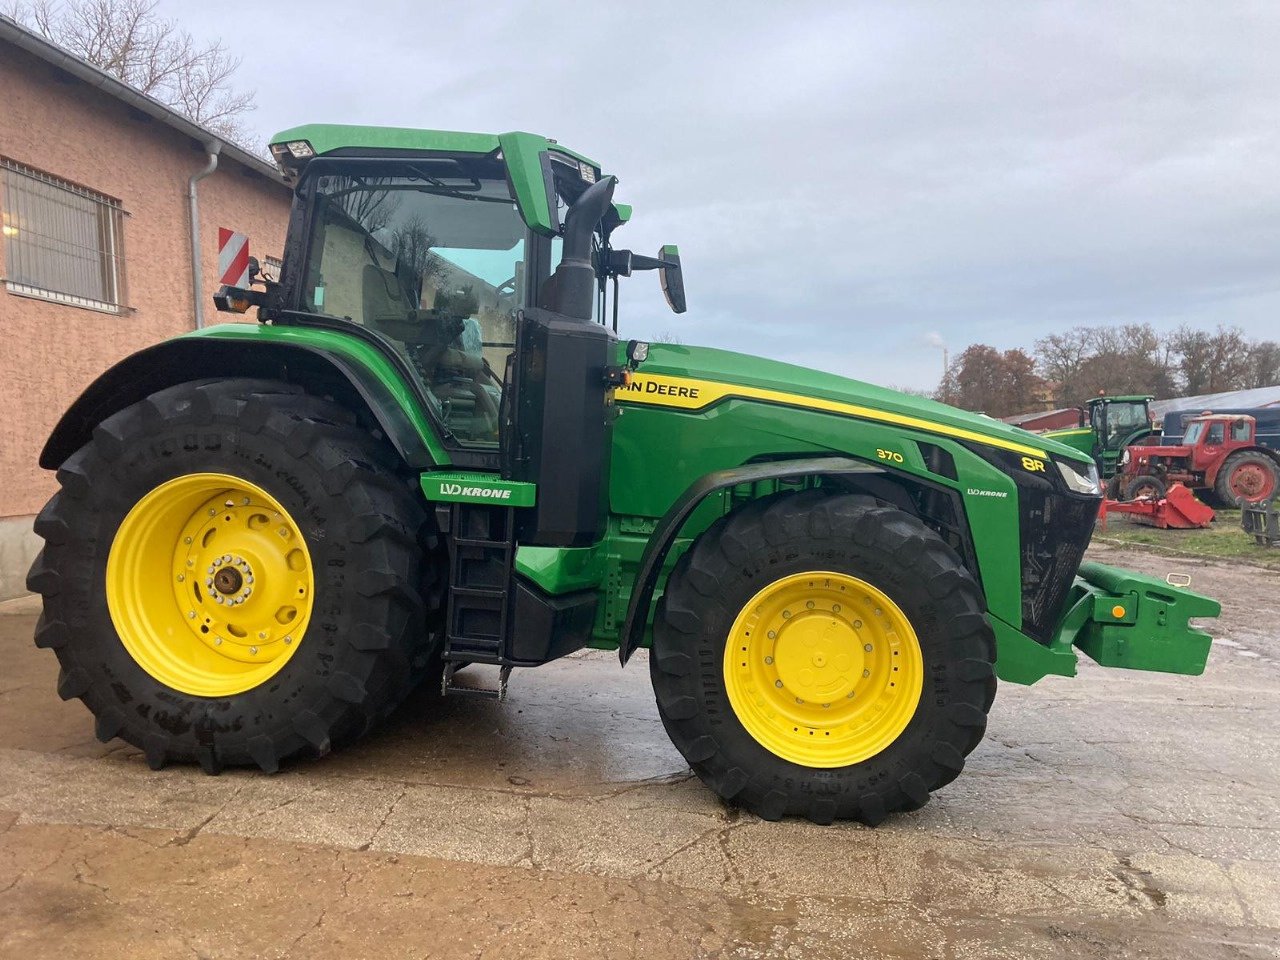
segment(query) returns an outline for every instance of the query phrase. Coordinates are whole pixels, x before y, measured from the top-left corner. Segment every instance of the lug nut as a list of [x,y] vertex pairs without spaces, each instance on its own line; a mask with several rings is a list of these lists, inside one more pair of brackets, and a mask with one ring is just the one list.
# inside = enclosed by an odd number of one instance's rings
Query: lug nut
[[833,612],[840,612],[841,608],[842,607],[838,604],[833,604]]
[[789,610],[784,610],[782,614],[783,618],[786,619],[790,618],[791,614]]
[[195,611],[189,611],[188,616],[189,619],[195,619],[197,615]]
[[769,665],[773,664],[774,660],[772,656],[766,656],[764,659],[765,665]]
[[862,673],[863,678],[869,678],[871,674],[869,669],[864,669],[863,674]]
[[185,545],[189,545],[193,542],[191,537],[185,537],[184,539],[184,543]]
[[249,497],[244,497],[242,500],[242,505],[247,506],[249,505],[251,501]]
[[796,696],[795,700],[797,704],[803,704],[804,702],[802,698]]
[[258,646],[251,646],[250,651],[251,655],[256,655],[258,652]]
[[267,636],[266,632],[260,631],[258,635],[260,639],[265,639]]
[[780,688],[783,686],[783,682],[780,680],[776,680],[775,683],[775,687]]
[[767,634],[769,639],[776,639],[777,633],[771,630]]
[[215,637],[214,641],[215,645],[221,645],[223,641],[221,637]]
[[284,637],[284,644],[288,645],[292,644],[293,638],[288,635]]
[[217,511],[213,508],[210,508],[208,512],[210,516],[216,516]]
[[178,582],[184,582],[185,578],[184,574],[179,573],[176,578]]
[[805,606],[809,609],[813,609],[815,606],[815,602],[813,601],[808,601]]
[[872,652],[873,648],[872,644],[869,643],[864,645],[864,650],[867,652]]
[[863,626],[862,621],[856,619],[853,624],[855,629],[859,629]]
[[221,558],[222,562],[229,563],[232,559],[231,555],[227,554]]

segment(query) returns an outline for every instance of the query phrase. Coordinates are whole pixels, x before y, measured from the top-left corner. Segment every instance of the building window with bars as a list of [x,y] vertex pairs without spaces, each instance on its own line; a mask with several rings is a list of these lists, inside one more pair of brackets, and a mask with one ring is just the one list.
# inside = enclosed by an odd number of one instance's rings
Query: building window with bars
[[0,157],[0,209],[4,247],[4,284],[10,293],[118,313],[123,307],[121,237],[123,213],[120,202]]

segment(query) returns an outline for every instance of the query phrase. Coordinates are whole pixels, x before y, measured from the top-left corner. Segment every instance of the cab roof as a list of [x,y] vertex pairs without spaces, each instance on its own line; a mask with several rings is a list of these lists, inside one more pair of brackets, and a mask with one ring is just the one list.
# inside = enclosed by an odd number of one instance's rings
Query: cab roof
[[[423,153],[490,155],[500,150],[521,213],[532,229],[545,235],[555,235],[560,224],[547,192],[550,181],[550,159],[554,154],[572,167],[581,166],[583,175],[594,183],[603,173],[595,161],[559,144],[553,139],[521,131],[493,134],[395,127],[334,124],[306,124],[279,132],[269,141],[272,151],[287,178],[298,174],[312,156],[337,156],[352,157]],[[300,155],[285,145],[297,146],[304,141],[310,149],[310,154]]]

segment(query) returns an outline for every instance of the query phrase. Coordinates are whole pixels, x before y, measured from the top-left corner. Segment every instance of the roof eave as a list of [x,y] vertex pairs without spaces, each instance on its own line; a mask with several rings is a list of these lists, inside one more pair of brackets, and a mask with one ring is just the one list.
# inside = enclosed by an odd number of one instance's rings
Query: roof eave
[[184,116],[156,99],[145,94],[27,29],[10,17],[0,13],[0,41],[9,42],[39,59],[50,64],[129,106],[204,145],[218,144],[222,155],[277,183],[284,183],[282,176],[273,164],[251,153],[233,142]]

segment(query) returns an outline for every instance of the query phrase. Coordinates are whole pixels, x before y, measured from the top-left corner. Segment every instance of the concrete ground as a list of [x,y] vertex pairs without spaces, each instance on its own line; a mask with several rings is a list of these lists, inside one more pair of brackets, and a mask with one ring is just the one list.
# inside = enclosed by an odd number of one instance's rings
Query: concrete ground
[[1198,588],[1225,601],[1207,675],[1187,678],[1106,671],[1084,663],[1080,678],[1000,688],[986,738],[961,777],[918,813],[897,816],[878,828],[763,822],[725,807],[690,775],[659,726],[643,662],[621,672],[613,655],[589,654],[514,676],[509,703],[414,698],[382,731],[336,757],[295,764],[275,777],[237,770],[212,779],[189,767],[151,773],[131,746],[97,743],[83,705],[56,699],[54,657],[32,647],[33,607],[19,603],[0,624],[0,854],[0,957],[280,957],[819,958],[1278,957],[1280,949],[1280,574],[1241,566],[1193,565],[1136,551],[1094,553],[1151,572],[1190,571]]

